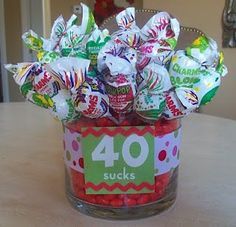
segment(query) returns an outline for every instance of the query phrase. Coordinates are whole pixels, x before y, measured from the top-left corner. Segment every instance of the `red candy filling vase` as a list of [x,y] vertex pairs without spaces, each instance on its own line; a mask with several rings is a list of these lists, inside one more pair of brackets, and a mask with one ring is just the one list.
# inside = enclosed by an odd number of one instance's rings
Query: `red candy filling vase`
[[112,122],[106,119],[100,119],[96,121],[91,121],[83,120],[64,126],[64,157],[66,169],[66,190],[67,196],[72,206],[81,212],[91,216],[109,219],[134,219],[146,217],[157,214],[169,208],[175,202],[177,191],[177,183],[179,159],[179,150],[181,131],[180,120],[168,120],[161,119],[154,125],[146,125],[140,126],[140,122],[130,121],[124,121],[121,126],[114,126]]

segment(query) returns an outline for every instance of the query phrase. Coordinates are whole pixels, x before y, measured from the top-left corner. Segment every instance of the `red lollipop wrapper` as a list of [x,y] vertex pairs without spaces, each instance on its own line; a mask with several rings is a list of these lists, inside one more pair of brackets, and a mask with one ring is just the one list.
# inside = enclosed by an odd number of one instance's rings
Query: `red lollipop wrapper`
[[140,31],[140,30],[136,24],[135,19],[135,8],[131,7],[128,8],[121,12],[116,16],[116,20],[120,30],[112,34],[112,38],[119,39],[123,45],[133,48],[137,48],[142,42]]
[[106,90],[109,98],[109,102],[110,106],[115,112],[120,113],[127,113],[132,111],[133,107],[133,101],[136,94],[136,90],[137,90],[132,78],[127,78],[127,76],[122,74],[118,74],[111,82],[111,80],[106,82]]
[[166,107],[163,113],[164,118],[169,119],[173,119],[182,117],[189,114],[195,110],[199,107],[199,102],[198,97],[194,90],[190,88],[176,88],[174,91],[170,91],[166,96]]
[[110,54],[106,56],[105,63],[107,67],[102,73],[104,77],[105,81],[106,91],[108,95],[110,107],[117,113],[127,113],[132,111],[134,97],[135,97],[137,89],[136,84],[136,71],[134,67],[131,63],[129,59],[116,56]]
[[40,95],[46,95],[50,97],[52,97],[56,95],[61,88],[59,83],[54,79],[42,64],[41,64],[37,62],[33,63],[19,63],[16,65],[9,64],[5,66],[7,70],[15,74],[13,76],[14,78],[16,83],[21,87],[27,84],[27,87],[31,83],[31,87],[30,90]]
[[90,64],[90,60],[77,58],[73,57],[63,57],[45,66],[55,80],[58,81],[61,86],[65,89],[71,90],[72,93],[75,93],[78,88],[82,85],[88,72],[88,69]]
[[141,30],[142,38],[145,42],[138,48],[138,59],[137,66],[140,71],[150,62],[154,62],[160,64],[164,64],[169,60],[176,45],[180,30],[180,25],[177,19],[171,17],[168,13],[164,12],[160,12],[153,16],[144,26]]
[[44,95],[48,95],[51,97],[55,96],[61,88],[60,84],[56,81],[44,67],[40,67],[35,71],[35,75],[36,75],[33,81],[33,84],[34,90],[40,94]]
[[142,39],[145,41],[149,41],[154,39],[160,40],[164,40],[173,48],[175,48],[180,31],[180,27],[179,23],[176,18],[172,18],[167,12],[160,12],[155,15],[145,24],[141,30],[142,35]]

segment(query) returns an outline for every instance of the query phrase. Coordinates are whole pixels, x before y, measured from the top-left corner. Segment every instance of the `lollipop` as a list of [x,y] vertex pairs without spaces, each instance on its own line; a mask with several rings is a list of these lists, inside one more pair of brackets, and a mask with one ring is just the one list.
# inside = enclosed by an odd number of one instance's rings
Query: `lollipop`
[[175,18],[171,18],[169,14],[165,12],[160,12],[153,16],[144,26],[141,30],[142,39],[145,40],[143,44],[139,46],[138,51],[138,59],[137,66],[140,71],[150,62],[155,62],[162,65],[166,63],[169,60],[176,45],[180,30],[180,26],[178,22]]
[[134,96],[135,98],[137,88],[135,79],[136,71],[128,59],[123,58],[116,56],[111,55],[107,55],[106,58],[105,63],[107,67],[106,69],[102,71],[105,81],[106,90],[109,98],[109,102],[110,106],[115,112],[120,113],[127,113],[132,111]]
[[22,36],[22,38],[27,47],[37,52],[37,57],[40,62],[44,64],[44,63],[48,63],[52,62],[56,60],[60,57],[60,54],[52,49],[51,46],[50,42],[47,40],[38,36],[34,31],[30,30],[29,31],[24,33]]
[[52,102],[51,102],[50,98],[56,95],[61,88],[58,82],[55,81],[49,74],[43,66],[42,67],[40,63],[34,62],[36,63],[19,63],[15,65],[10,64],[5,66],[8,70],[14,73],[13,77],[18,85],[20,85],[20,88],[21,92],[26,99],[35,104],[42,107],[46,108],[50,107]]
[[[83,119],[101,119],[96,125],[137,125],[142,121],[155,124],[158,119],[164,118],[169,120],[182,117],[188,114],[212,100],[220,85],[221,79],[227,72],[224,62],[223,54],[217,50],[217,44],[212,38],[201,36],[185,49],[174,52],[180,32],[180,26],[178,21],[165,12],[160,12],[154,15],[141,29],[136,25],[135,16],[135,9],[131,7],[119,13],[115,18],[119,29],[110,36],[108,29],[100,30],[94,22],[94,18],[89,8],[81,3],[83,13],[81,25],[77,25],[78,19],[76,15],[72,15],[67,22],[62,16],[57,18],[53,25],[50,38],[46,39],[39,36],[31,30],[25,33],[22,37],[27,46],[36,52],[39,62],[27,63],[20,63],[16,65],[6,65],[7,69],[14,73],[14,79],[20,87],[21,92],[27,100],[37,105],[48,109],[53,115],[64,123],[79,119],[81,114]],[[138,122],[133,122],[138,115]]]
[[139,92],[138,92],[134,102],[134,108],[137,114],[143,119],[150,121],[155,121],[161,116],[166,104],[165,95],[163,95],[171,89],[171,85],[168,72],[164,67],[159,65],[155,63],[151,63],[145,67],[143,71],[142,75],[144,79],[144,85],[139,87]]
[[70,122],[74,120],[78,120],[80,118],[81,114],[75,110],[71,96],[69,91],[67,90],[60,90],[57,95],[55,95],[52,99],[53,104],[49,109],[50,113],[57,119],[63,122],[64,123]]
[[217,65],[220,54],[217,50],[217,43],[212,39],[208,37],[204,36],[201,36],[196,39],[193,42],[190,46],[186,48],[186,54],[191,57],[202,65],[206,67],[213,67]]
[[52,77],[57,81],[58,81],[61,86],[65,89],[71,90],[72,93],[76,93],[76,90],[82,85],[85,80],[86,75],[88,71],[89,63],[90,65],[90,60],[85,59],[81,59],[73,57],[62,57],[56,61],[47,65],[46,67]]
[[103,83],[96,78],[89,78],[87,77],[85,81],[76,92],[72,95],[75,107],[75,108],[79,113],[80,111],[83,116],[90,118],[96,118],[105,117],[109,115],[109,102],[108,97],[105,91]]
[[121,43],[127,47],[136,48],[142,43],[141,35],[140,34],[140,30],[136,24],[135,19],[135,10],[133,7],[129,7],[121,12],[116,16],[116,20],[119,28],[121,29],[114,33],[113,32],[112,37],[113,39],[117,39],[121,41]]
[[198,62],[187,56],[186,55],[184,51],[180,50],[179,49],[172,57],[169,68],[170,79],[173,86],[176,87],[185,87],[192,88],[194,84],[198,83],[200,80],[201,70],[201,66]]
[[54,23],[52,29],[50,39],[45,39],[40,37],[34,32],[30,30],[22,35],[22,39],[29,48],[37,52],[38,60],[42,63],[50,63],[56,60],[62,56],[71,56],[83,58],[87,58],[87,55],[85,47],[88,38],[91,33],[97,26],[95,23],[94,18],[89,8],[85,5],[81,3],[82,8],[83,12],[82,22],[80,26],[76,25],[78,19],[76,15],[72,15],[70,19],[66,22],[62,16],[58,17]]
[[95,67],[96,69],[97,65],[97,59],[99,52],[106,43],[110,40],[109,31],[106,29],[102,30],[102,31],[97,28],[92,32],[92,33],[88,40],[88,41],[86,44],[86,49],[88,57],[91,61],[91,65]]
[[163,113],[164,118],[169,119],[179,118],[189,114],[200,106],[199,105],[198,97],[192,88],[177,88],[173,91],[170,91],[166,96],[166,107]]

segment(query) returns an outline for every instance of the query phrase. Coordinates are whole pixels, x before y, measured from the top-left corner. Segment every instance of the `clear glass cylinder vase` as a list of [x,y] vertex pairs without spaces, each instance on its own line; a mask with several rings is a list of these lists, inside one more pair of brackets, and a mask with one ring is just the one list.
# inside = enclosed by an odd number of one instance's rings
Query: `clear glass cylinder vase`
[[[81,133],[81,128],[84,124],[87,128],[90,122],[77,122],[64,126],[64,142],[65,176],[66,194],[69,201],[75,209],[85,214],[96,217],[108,219],[115,219],[122,220],[143,218],[157,214],[164,211],[173,205],[176,199],[177,191],[179,156],[179,151],[181,132],[180,120],[174,120],[168,121],[161,119],[153,127],[155,131],[154,135],[154,167],[155,171],[153,188],[152,192],[144,193],[137,191],[133,193],[122,193],[96,194],[97,193],[89,194],[86,193],[86,181],[84,167],[84,151],[82,151],[81,142],[82,138]],[[133,125],[128,128],[136,127],[138,127]],[[90,124],[93,128],[95,126]]]

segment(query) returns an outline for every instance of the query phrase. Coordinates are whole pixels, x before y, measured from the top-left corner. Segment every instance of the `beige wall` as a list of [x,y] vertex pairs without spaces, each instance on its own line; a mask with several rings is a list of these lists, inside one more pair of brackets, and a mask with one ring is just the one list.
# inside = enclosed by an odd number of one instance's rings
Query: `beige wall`
[[[20,4],[20,0],[5,0],[4,2],[5,24],[6,40],[7,62],[12,63],[22,62],[22,48],[21,33],[22,35],[21,27],[21,23]],[[15,83],[12,77],[9,72],[9,85],[10,101],[22,101],[23,99],[21,94],[20,94],[18,86]]]
[[51,8],[51,17],[52,23],[58,16],[63,15],[63,16],[65,19],[69,19],[69,18],[73,13],[73,6],[76,5],[80,4],[80,2],[82,2],[87,5],[91,7],[93,4],[93,0],[86,0],[82,1],[76,0],[50,0],[51,4],[50,6]]
[[149,9],[155,9],[167,11],[176,17],[180,21],[181,25],[197,27],[217,41],[218,45],[223,51],[225,55],[225,62],[229,70],[229,74],[225,77],[223,81],[220,89],[214,100],[209,104],[202,108],[202,112],[213,115],[229,118],[236,119],[236,49],[222,49],[221,47],[221,40],[222,34],[221,21],[222,13],[224,6],[224,0],[187,0],[189,1],[183,0],[154,0],[144,0],[144,8]]
[[[95,1],[93,0],[81,0],[83,1],[75,0],[50,0],[51,6],[51,16],[52,22],[60,15],[62,14],[65,19],[68,19],[72,14],[73,5],[77,5],[81,2],[82,2],[87,5],[92,9]],[[115,4],[118,6],[123,6],[130,5],[124,0],[115,0]],[[133,6],[137,8],[142,8],[142,0],[136,0]]]

